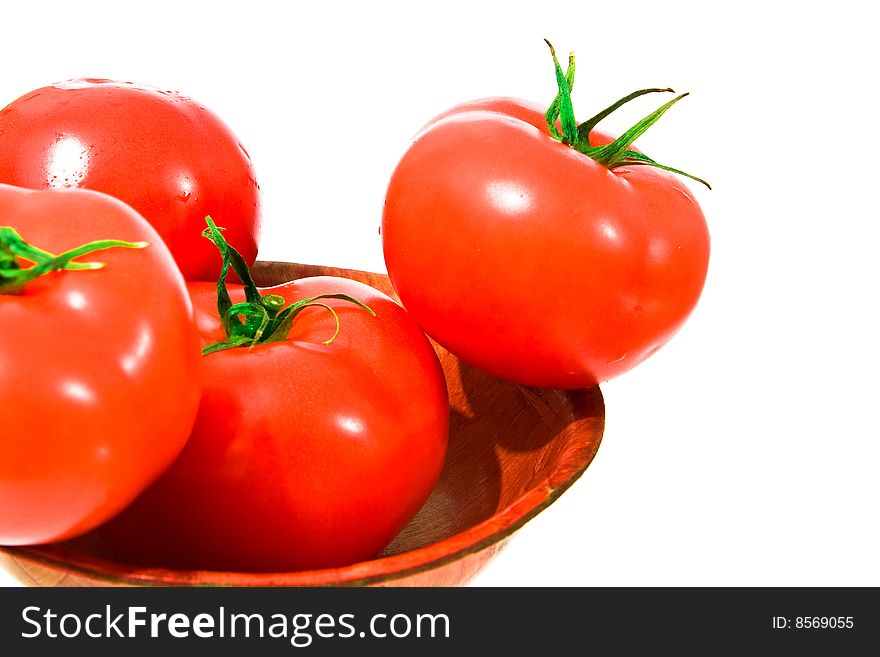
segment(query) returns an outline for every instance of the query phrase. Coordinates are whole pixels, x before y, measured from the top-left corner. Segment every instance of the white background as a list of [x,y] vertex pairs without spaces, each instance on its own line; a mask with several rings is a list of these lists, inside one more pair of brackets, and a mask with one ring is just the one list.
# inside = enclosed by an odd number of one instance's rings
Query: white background
[[[361,3],[199,2],[101,3],[14,3],[2,11],[0,106],[37,86],[72,77],[106,77],[177,89],[212,108],[235,130],[255,161],[264,194],[265,230],[261,257],[385,271],[378,232],[386,182],[414,131],[436,113],[461,101],[488,95],[513,95],[548,103],[554,95],[553,71],[542,37],[579,56],[574,102],[582,118],[635,88],[666,85],[691,93],[638,142],[656,159],[696,173],[714,183],[712,192],[692,185],[711,226],[713,254],[703,299],[687,326],[651,360],[604,387],[608,425],[600,453],[580,482],[524,529],[474,583],[480,585],[880,585],[878,514],[880,444],[876,411],[878,356],[877,173],[876,33],[864,3],[737,3],[725,9],[705,2],[527,2]],[[659,99],[643,99],[605,126],[618,132],[655,107]]]

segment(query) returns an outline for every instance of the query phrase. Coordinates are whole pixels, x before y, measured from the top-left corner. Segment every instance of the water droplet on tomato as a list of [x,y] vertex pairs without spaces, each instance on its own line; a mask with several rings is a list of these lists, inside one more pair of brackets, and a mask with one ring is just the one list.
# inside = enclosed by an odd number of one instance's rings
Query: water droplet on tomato
[[178,179],[177,183],[178,191],[176,197],[178,201],[185,203],[189,201],[193,195],[194,187],[190,178],[188,175],[181,175]]

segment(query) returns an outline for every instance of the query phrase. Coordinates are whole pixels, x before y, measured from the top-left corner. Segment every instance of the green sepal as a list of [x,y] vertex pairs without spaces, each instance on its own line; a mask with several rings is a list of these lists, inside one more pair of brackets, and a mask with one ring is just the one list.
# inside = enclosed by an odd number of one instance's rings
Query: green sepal
[[206,355],[216,352],[244,346],[252,342],[252,340],[243,336],[236,338],[230,339],[226,341],[214,343],[206,346],[201,351],[202,355]]
[[578,140],[589,145],[589,135],[599,122],[630,101],[641,96],[649,93],[666,92],[673,92],[672,88],[649,88],[636,91],[620,99],[594,116],[578,125]]
[[640,120],[612,142],[606,145],[591,148],[585,153],[598,162],[609,168],[616,166],[619,160],[623,158],[625,153],[636,139],[643,134],[670,108],[688,94],[684,93],[671,100]]
[[[550,49],[554,64],[554,68],[558,89],[558,93],[545,114],[545,119],[552,135],[561,142],[573,144],[577,139],[577,125],[575,120],[571,97],[571,91],[574,83],[575,65],[574,53],[570,53],[567,71],[563,73],[556,54],[555,49],[549,41],[544,39]],[[559,119],[562,129],[562,134],[556,127],[556,119]]]
[[[662,164],[630,148],[634,141],[646,131],[669,109],[688,94],[681,94],[643,118],[610,144],[594,147],[590,143],[590,134],[599,122],[628,102],[645,94],[660,92],[673,92],[668,88],[651,88],[639,90],[625,96],[579,125],[575,121],[570,92],[574,83],[575,60],[573,52],[569,58],[568,70],[563,73],[553,46],[545,39],[551,53],[557,85],[557,94],[545,114],[548,130],[554,138],[610,169],[618,167],[639,165],[650,166],[688,177],[712,189],[708,182],[685,171]],[[562,132],[555,126],[558,118],[562,128]]]
[[[259,344],[282,341],[288,338],[296,317],[304,308],[314,305],[326,308],[336,317],[338,330],[338,318],[334,310],[325,304],[317,303],[321,299],[341,299],[367,310],[372,316],[376,315],[368,306],[346,294],[338,293],[322,294],[298,301],[288,306],[282,296],[275,294],[262,294],[254,282],[247,264],[238,251],[228,244],[222,234],[222,228],[218,228],[210,216],[205,218],[208,226],[203,232],[203,236],[211,240],[220,252],[223,262],[217,284],[217,310],[227,340],[206,345],[202,350],[203,355],[238,347],[252,348]],[[242,282],[246,298],[244,302],[233,304],[227,288],[227,279],[230,266]]]
[[[131,242],[119,240],[100,240],[87,243],[56,255],[32,245],[25,241],[14,228],[7,226],[0,226],[0,294],[20,294],[25,286],[42,276],[55,271],[78,271],[104,268],[104,262],[72,262],[77,258],[102,250],[113,248],[141,249],[149,245],[145,242]],[[30,267],[21,267],[20,259],[35,263]]]
[[626,150],[623,157],[618,160],[614,167],[645,165],[678,174],[692,179],[704,185],[711,190],[711,186],[707,181],[681,170],[658,163],[649,157],[639,152],[631,150]]
[[365,304],[358,300],[348,295],[340,293],[328,293],[314,296],[294,303],[283,311],[276,317],[277,323],[272,330],[263,341],[268,342],[280,341],[287,338],[291,330],[294,321],[297,315],[305,308],[314,305],[324,305],[314,303],[321,299],[337,299],[346,301],[354,304],[367,311],[375,317],[375,312]]

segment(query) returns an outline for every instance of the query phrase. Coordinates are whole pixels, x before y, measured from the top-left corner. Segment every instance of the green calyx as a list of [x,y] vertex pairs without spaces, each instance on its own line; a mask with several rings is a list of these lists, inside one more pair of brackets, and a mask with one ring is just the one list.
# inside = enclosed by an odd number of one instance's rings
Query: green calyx
[[563,72],[552,44],[545,39],[553,59],[558,91],[545,116],[550,133],[556,139],[610,169],[622,166],[644,165],[650,166],[685,176],[703,184],[711,190],[709,183],[698,177],[678,169],[661,164],[641,153],[630,148],[634,141],[645,132],[669,109],[688,94],[681,94],[643,118],[611,143],[603,146],[591,146],[589,137],[591,132],[600,121],[628,102],[645,94],[662,92],[673,93],[671,88],[653,88],[638,90],[620,99],[588,120],[578,124],[575,119],[571,98],[571,92],[574,84],[575,58],[573,52],[569,56],[567,71]]
[[[129,242],[117,240],[101,240],[88,243],[56,255],[34,246],[25,241],[16,230],[8,226],[0,226],[0,294],[20,294],[26,285],[40,277],[54,271],[68,271],[93,270],[102,268],[106,264],[99,262],[74,262],[75,259],[98,251],[116,247],[139,249],[147,246],[147,242]],[[21,260],[33,263],[31,267],[22,267]]]
[[[218,312],[227,340],[205,346],[202,350],[203,355],[238,347],[252,348],[259,344],[283,341],[287,338],[299,313],[307,307],[321,307],[332,314],[336,322],[336,331],[323,344],[331,343],[338,334],[340,327],[339,317],[332,307],[319,300],[324,299],[339,299],[355,304],[375,316],[374,312],[366,305],[348,295],[337,293],[323,294],[304,299],[287,306],[284,297],[272,294],[263,295],[254,282],[246,262],[237,250],[228,244],[222,234],[222,228],[218,228],[210,216],[205,218],[208,226],[201,234],[213,242],[220,252],[223,262],[217,284]],[[246,301],[233,305],[226,284],[230,266],[243,283]]]

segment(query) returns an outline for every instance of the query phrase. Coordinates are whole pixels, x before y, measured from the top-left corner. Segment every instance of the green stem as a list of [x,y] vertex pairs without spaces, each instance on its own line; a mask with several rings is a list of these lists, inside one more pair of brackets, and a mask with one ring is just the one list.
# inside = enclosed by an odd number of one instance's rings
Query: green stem
[[[339,318],[334,309],[318,300],[325,299],[340,299],[354,304],[368,311],[372,315],[376,315],[368,306],[346,294],[338,293],[327,293],[301,300],[287,306],[284,298],[274,294],[263,295],[254,282],[247,264],[238,251],[228,244],[222,234],[222,228],[218,228],[210,216],[205,218],[208,225],[202,234],[213,242],[220,252],[223,262],[217,284],[218,312],[226,340],[205,346],[202,351],[203,355],[239,347],[252,348],[259,344],[282,341],[287,339],[298,314],[307,307],[318,306],[328,310],[336,319],[336,331],[325,344],[332,342],[339,330]],[[227,287],[227,277],[230,266],[242,282],[246,301],[233,305]]]
[[[571,90],[573,85],[575,68],[575,60],[573,51],[569,56],[569,63],[567,72],[563,73],[554,48],[550,42],[544,39],[550,49],[554,64],[554,68],[559,92],[545,115],[551,134],[560,141],[571,144],[575,143],[577,139],[577,128],[571,98]],[[556,129],[556,118],[560,119],[562,134]]]
[[[610,144],[593,147],[590,143],[590,133],[599,122],[633,99],[649,93],[672,92],[670,88],[649,88],[636,91],[620,99],[580,125],[576,124],[570,94],[574,83],[575,62],[573,52],[570,56],[568,71],[563,73],[553,46],[545,39],[552,56],[558,91],[545,116],[550,134],[559,141],[568,145],[611,170],[621,166],[632,166],[637,165],[650,166],[685,176],[712,188],[705,180],[676,168],[664,165],[630,148],[634,141],[646,131],[669,109],[688,94],[683,93],[662,106],[639,121]],[[558,118],[562,128],[561,132],[555,126]]]
[[[8,226],[0,226],[0,294],[20,294],[27,284],[53,271],[73,271],[98,269],[104,267],[104,262],[74,262],[75,259],[98,251],[113,248],[128,248],[139,249],[147,246],[147,242],[130,242],[118,240],[101,240],[88,243],[56,255],[32,245],[24,240],[16,230]],[[21,259],[33,263],[31,267],[22,267]]]

